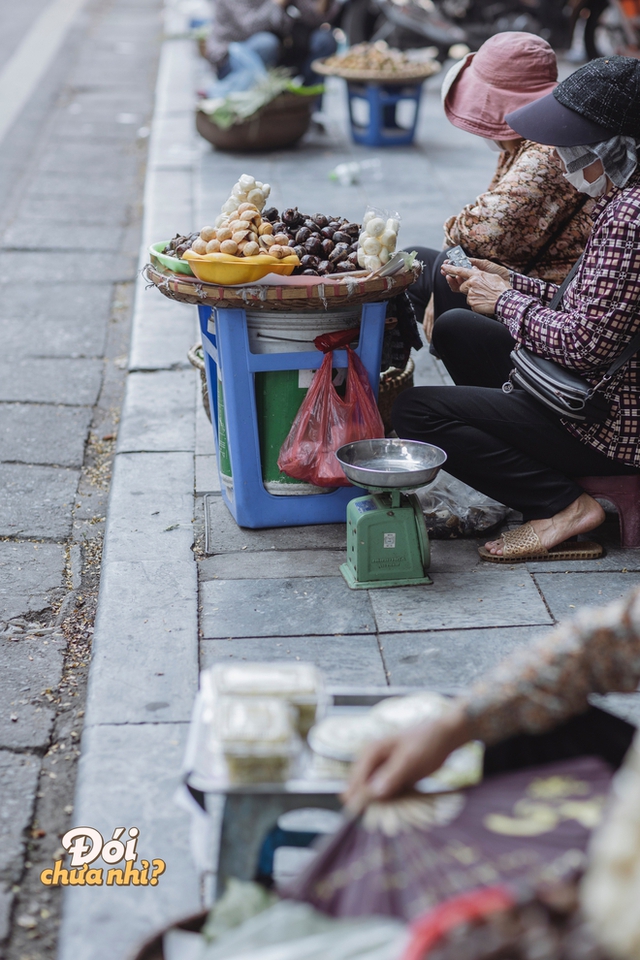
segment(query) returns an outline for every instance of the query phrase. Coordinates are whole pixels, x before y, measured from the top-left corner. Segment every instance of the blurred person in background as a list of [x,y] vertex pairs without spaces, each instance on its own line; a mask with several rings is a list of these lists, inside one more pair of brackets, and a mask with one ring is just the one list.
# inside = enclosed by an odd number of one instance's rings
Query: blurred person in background
[[338,46],[329,25],[339,10],[338,0],[214,0],[212,31],[207,42],[207,56],[218,77],[208,94],[213,97],[222,97],[231,92],[249,89],[266,68],[280,66],[292,68],[293,75],[302,75],[304,85],[312,85],[320,81],[311,68],[312,61],[334,54]]
[[[504,120],[506,114],[551,92],[557,86],[557,60],[551,45],[535,35],[521,32],[498,33],[451,68],[443,81],[442,96],[445,115],[453,125],[476,136],[499,155],[496,172],[486,192],[444,223],[445,249],[460,244],[469,257],[491,260],[524,274],[554,283],[560,283],[581,254],[592,227],[587,197],[578,195],[564,177],[564,169],[553,148],[521,138]],[[422,317],[426,337],[430,342],[434,319],[449,308],[466,307],[465,297],[451,291],[439,270],[447,252],[418,246],[418,258],[426,267],[409,292],[418,317]]]

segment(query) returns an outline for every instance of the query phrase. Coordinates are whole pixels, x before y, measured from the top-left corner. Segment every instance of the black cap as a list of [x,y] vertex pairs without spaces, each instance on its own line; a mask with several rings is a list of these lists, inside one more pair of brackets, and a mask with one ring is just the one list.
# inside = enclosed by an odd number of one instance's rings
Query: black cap
[[505,120],[514,131],[524,138],[554,146],[574,146],[594,144],[618,135],[624,135],[640,140],[640,61],[630,57],[612,56],[591,61],[564,80],[548,95],[506,115]]

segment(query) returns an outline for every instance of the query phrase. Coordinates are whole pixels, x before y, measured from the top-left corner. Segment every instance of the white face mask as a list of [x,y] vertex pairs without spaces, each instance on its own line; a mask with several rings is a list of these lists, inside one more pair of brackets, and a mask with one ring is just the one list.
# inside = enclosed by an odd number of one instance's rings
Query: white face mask
[[570,173],[565,172],[564,176],[578,191],[586,194],[590,197],[596,198],[604,195],[607,191],[607,177],[604,172],[598,179],[593,182],[587,181],[583,174],[583,169]]
[[482,138],[488,147],[492,152],[498,153],[502,153],[503,149],[501,145],[497,141],[485,138]]

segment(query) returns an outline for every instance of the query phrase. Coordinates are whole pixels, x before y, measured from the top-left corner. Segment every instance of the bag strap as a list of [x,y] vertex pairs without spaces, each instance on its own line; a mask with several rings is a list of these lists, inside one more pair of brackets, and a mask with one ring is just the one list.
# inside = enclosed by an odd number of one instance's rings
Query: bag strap
[[[640,349],[640,331],[632,339],[622,353],[609,368],[597,385],[592,388],[592,393],[608,383],[619,369],[633,357]],[[576,273],[582,260],[582,254],[554,295],[548,306],[549,309],[555,310],[559,305],[566,289],[572,280]]]
[[589,198],[586,194],[580,196],[577,204],[565,218],[564,218],[556,229],[539,250],[530,258],[521,271],[524,275],[528,275],[533,267],[542,260],[551,247],[559,238],[569,224],[582,208]]
[[559,306],[565,291],[573,279],[583,258],[583,253],[573,266],[559,287],[548,305],[548,308],[554,310]]

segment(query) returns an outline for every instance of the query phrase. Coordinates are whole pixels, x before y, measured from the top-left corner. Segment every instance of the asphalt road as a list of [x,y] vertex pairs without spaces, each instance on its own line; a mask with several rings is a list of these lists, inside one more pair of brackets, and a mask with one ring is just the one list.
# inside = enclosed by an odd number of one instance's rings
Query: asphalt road
[[161,30],[160,0],[23,0],[2,5],[0,12],[0,940],[7,960],[33,960],[55,956],[61,890],[41,885],[39,871],[49,865],[71,820],[87,672],[99,578],[102,534],[121,399],[140,232],[142,190]]

